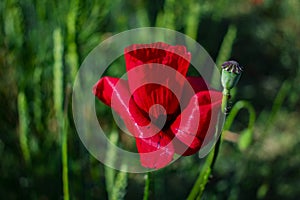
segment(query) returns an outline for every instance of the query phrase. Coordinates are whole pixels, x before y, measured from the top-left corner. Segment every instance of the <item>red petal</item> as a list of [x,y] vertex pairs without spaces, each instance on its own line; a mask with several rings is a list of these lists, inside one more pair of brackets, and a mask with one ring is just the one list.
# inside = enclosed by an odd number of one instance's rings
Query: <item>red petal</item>
[[149,138],[136,138],[136,143],[138,151],[140,155],[141,163],[144,167],[157,169],[162,168],[169,164],[172,160],[174,155],[174,148],[172,142],[171,144],[172,136],[164,132],[161,132]]
[[138,129],[136,128],[141,126],[145,126],[149,124],[149,120],[145,117],[136,105],[132,99],[128,87],[128,82],[122,79],[109,77],[103,77],[94,85],[93,89],[93,93],[103,102],[107,105],[112,107],[123,119],[129,131],[135,134]]
[[94,95],[98,97],[98,99],[102,101],[104,103],[109,106],[111,105],[111,100],[112,94],[115,88],[115,86],[120,79],[118,78],[107,77],[103,77],[94,85],[93,90]]
[[[189,61],[191,56],[184,46],[173,46],[163,43],[155,43],[151,44],[139,44],[130,46],[125,49],[126,68],[127,68],[130,90],[136,103],[144,112],[149,113],[150,108],[155,104],[162,105],[165,109],[167,114],[170,115],[174,114],[178,108],[178,100],[175,95],[171,90],[175,89],[177,97],[181,97],[181,94],[184,83],[183,79],[178,78],[179,74],[184,77],[189,66]],[[155,118],[157,118],[161,115],[160,110],[158,110],[153,113]]]
[[[214,135],[214,130],[209,129],[210,123],[214,123],[217,123],[217,112],[219,112],[222,99],[222,93],[215,91],[200,91],[191,99],[189,104],[177,118],[171,126],[171,130],[175,135],[175,136],[178,141],[174,141],[174,145],[176,153],[183,155],[190,155],[196,153],[200,148],[203,142],[205,137],[210,137]],[[212,124],[214,128],[214,124]]]
[[186,77],[186,80],[183,89],[182,97],[180,101],[181,110],[185,109],[187,105],[188,105],[195,94],[195,93],[199,93],[197,92],[208,90],[208,87],[205,81],[202,77]]
[[174,149],[172,143],[170,143],[172,137],[162,132],[159,132],[159,129],[146,117],[142,113],[136,105],[132,99],[130,94],[127,81],[121,79],[106,77],[99,80],[93,89],[93,93],[102,101],[106,104],[110,106],[120,115],[124,122],[127,128],[136,138],[136,143],[138,151],[140,155],[142,165],[149,168],[161,168],[165,166],[170,163],[173,157],[174,153]]
[[160,42],[155,43],[147,44],[135,44],[125,48],[124,52],[125,52],[126,69],[128,71],[133,68],[139,66],[143,64],[152,63],[164,64],[173,68],[179,72],[184,76],[185,76],[189,66],[189,62],[191,58],[191,54],[186,50],[185,46],[174,46]]
[[197,93],[204,90],[208,90],[208,87],[205,81],[202,77],[188,77],[186,78],[191,86],[194,90],[195,93]]

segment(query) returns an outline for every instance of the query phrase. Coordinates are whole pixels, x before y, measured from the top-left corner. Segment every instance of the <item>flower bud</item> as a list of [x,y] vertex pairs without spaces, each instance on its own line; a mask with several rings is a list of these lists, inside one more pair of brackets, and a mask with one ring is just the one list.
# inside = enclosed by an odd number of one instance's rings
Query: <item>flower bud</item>
[[229,90],[236,86],[241,76],[243,69],[236,61],[227,61],[223,63],[221,67],[222,67],[222,74],[221,78],[222,86],[225,88],[223,89]]

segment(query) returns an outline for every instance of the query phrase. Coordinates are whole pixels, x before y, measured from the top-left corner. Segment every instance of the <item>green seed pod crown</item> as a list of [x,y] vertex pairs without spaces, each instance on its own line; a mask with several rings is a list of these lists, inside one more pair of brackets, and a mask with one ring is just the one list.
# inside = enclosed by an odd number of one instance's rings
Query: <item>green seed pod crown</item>
[[236,86],[241,76],[243,69],[236,61],[227,61],[223,63],[221,67],[222,67],[222,74],[221,79],[222,85],[225,89],[229,90]]

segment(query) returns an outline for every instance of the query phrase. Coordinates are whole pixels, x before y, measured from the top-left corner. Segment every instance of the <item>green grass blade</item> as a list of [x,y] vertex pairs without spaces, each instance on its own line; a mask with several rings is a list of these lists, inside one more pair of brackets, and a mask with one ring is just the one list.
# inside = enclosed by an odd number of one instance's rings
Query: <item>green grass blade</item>
[[[112,193],[111,198],[113,200],[120,200],[124,199],[126,192],[127,184],[128,174],[125,172],[121,171],[117,174],[114,186],[112,190]],[[123,170],[126,170],[126,168],[127,167],[123,166]]]
[[62,172],[63,180],[63,184],[64,200],[69,200],[69,187],[68,168],[68,144],[67,146],[68,138],[68,131],[69,129],[68,118],[66,114],[63,119],[62,138],[61,150],[62,156],[62,168],[63,166]]
[[212,80],[212,86],[215,88],[219,88],[220,86],[220,79],[219,81],[221,67],[222,63],[226,61],[230,58],[232,50],[233,45],[237,34],[237,30],[236,26],[232,25],[230,25],[221,45],[216,61],[216,66],[218,67],[214,69]]
[[272,109],[268,120],[265,127],[265,132],[267,131],[272,124],[278,112],[282,106],[284,101],[290,93],[290,90],[292,86],[290,82],[288,80],[284,82],[279,90],[272,106]]
[[63,107],[62,109],[63,103],[63,39],[62,35],[61,30],[62,29],[58,28],[54,30],[53,35],[54,44],[53,53],[54,57],[53,76],[53,92],[54,98],[53,96],[54,104],[54,109],[58,120],[58,124],[60,124],[62,117]]
[[[54,106],[58,127],[59,134],[61,137],[61,143],[62,165],[62,174],[63,190],[64,200],[69,200],[69,190],[68,167],[68,163],[67,140],[68,126],[67,109],[66,105],[64,114],[63,107],[63,37],[60,28],[56,28],[53,33],[54,46],[53,50],[54,58],[54,62],[53,77],[54,75],[53,84]],[[66,96],[68,96],[68,92],[67,94]],[[67,99],[66,104],[67,106]]]
[[238,113],[241,109],[245,109],[249,112],[249,116],[248,127],[249,129],[253,129],[254,128],[254,124],[256,119],[256,115],[254,107],[249,102],[242,100],[235,103],[230,112],[228,116],[224,125],[224,129],[222,130],[229,130],[232,124]]
[[73,82],[77,73],[78,67],[78,59],[76,39],[76,23],[78,14],[79,0],[72,0],[70,4],[70,9],[66,19],[67,29],[67,45],[66,62],[68,69],[69,74],[68,79],[69,82]]
[[200,3],[199,1],[195,2],[193,0],[193,2],[189,4],[189,12],[187,13],[186,22],[186,34],[195,40],[197,39],[197,33],[200,20],[201,12],[201,8]]
[[[106,166],[105,169],[105,173],[106,189],[110,200],[111,198],[112,200],[112,192],[114,187],[115,181],[116,170],[110,167]],[[115,157],[116,159],[116,153],[113,148],[109,148],[107,152],[106,159],[106,163],[111,166],[116,162]],[[118,138],[119,140],[118,133],[116,130],[113,130],[110,135],[109,138],[110,142],[115,145],[118,143]]]
[[42,92],[41,86],[41,82],[42,70],[40,67],[36,67],[34,71],[33,80],[35,86],[34,89],[34,106],[33,104],[34,110],[34,122],[38,131],[41,132],[42,132],[43,128],[42,121],[42,99],[41,90]]
[[200,198],[203,194],[203,192],[208,181],[211,173],[211,164],[212,164],[215,151],[214,148],[209,154],[206,159],[204,164],[196,181],[187,199],[188,200],[194,200]]
[[29,118],[27,101],[24,93],[22,92],[21,91],[18,95],[18,103],[19,121],[19,141],[23,156],[26,163],[26,164],[30,164],[30,152],[28,144],[28,128]]
[[238,146],[241,151],[245,150],[250,144],[252,142],[254,125],[255,124],[256,116],[255,110],[254,108],[249,102],[245,101],[238,101],[233,107],[229,115],[228,116],[226,121],[224,125],[224,130],[229,130],[238,113],[241,111],[239,110],[245,109],[248,111],[249,115],[248,125],[247,127],[240,135],[238,143]]
[[147,200],[152,199],[151,196],[152,198],[151,194],[151,192],[153,196],[153,188],[154,190],[153,184],[154,186],[153,179],[153,173],[151,172],[147,172],[147,174],[145,176],[145,182],[144,193],[143,200]]
[[157,17],[156,22],[156,27],[162,27],[171,29],[175,30],[175,21],[174,8],[176,3],[175,0],[166,0],[164,3],[164,7],[163,11],[160,12]]

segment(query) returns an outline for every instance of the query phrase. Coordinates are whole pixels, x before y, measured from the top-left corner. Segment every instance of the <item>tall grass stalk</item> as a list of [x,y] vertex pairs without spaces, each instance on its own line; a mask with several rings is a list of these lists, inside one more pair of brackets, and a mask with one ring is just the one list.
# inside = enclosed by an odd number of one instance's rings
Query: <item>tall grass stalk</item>
[[[222,62],[223,62],[230,58],[232,50],[233,45],[236,38],[237,33],[237,29],[236,26],[232,25],[231,24],[228,28],[226,35],[225,35],[219,51],[218,56],[216,60],[216,63],[218,67],[221,66]],[[219,69],[220,71],[220,68]]]
[[22,45],[24,41],[24,36],[23,38],[24,32],[24,17],[22,11],[22,9],[19,2],[15,0],[5,0],[0,3],[4,6],[3,15],[1,14],[3,17],[3,25],[0,26],[3,30],[5,34],[5,38],[10,45],[15,45],[16,48],[22,48]]
[[18,103],[19,121],[19,141],[20,145],[24,160],[25,160],[26,164],[30,164],[30,152],[28,144],[28,128],[29,118],[27,101],[24,93],[23,92],[19,92],[18,97]]
[[[121,171],[117,174],[114,186],[112,189],[111,200],[120,200],[124,199],[126,192],[128,175],[126,172]],[[123,166],[123,170],[126,170],[126,166]]]
[[220,86],[220,81],[219,76],[221,69],[221,67],[222,63],[226,61],[230,58],[232,50],[233,45],[237,34],[237,30],[236,26],[232,25],[231,24],[228,28],[226,35],[225,35],[222,43],[216,60],[216,64],[217,68],[215,68],[213,73],[212,80],[212,86],[216,88],[219,88]]
[[53,38],[54,42],[53,47],[54,62],[53,71],[53,92],[54,108],[58,124],[58,126],[61,126],[61,122],[63,115],[63,52],[64,54],[63,45],[63,39],[62,35],[61,30],[62,29],[58,28],[54,30],[53,34]]
[[209,154],[207,157],[198,177],[188,197],[187,196],[187,200],[191,200],[200,199],[203,194],[205,187],[209,179],[209,177],[211,173],[212,168],[211,167],[213,160],[215,152],[215,149],[213,149]]
[[40,82],[41,80],[42,70],[40,67],[36,67],[34,71],[33,80],[35,86],[34,89],[34,106],[33,104],[34,110],[34,122],[38,131],[41,132],[42,132],[42,105],[41,86]]
[[66,63],[69,69],[68,70],[69,74],[68,81],[72,82],[76,79],[75,78],[78,68],[78,56],[77,52],[76,35],[76,23],[78,14],[79,0],[72,0],[70,4],[70,9],[67,16],[66,20],[67,28],[67,48],[66,59]]
[[[123,199],[126,193],[127,181],[128,177],[127,173],[122,171],[122,170],[126,170],[126,166],[121,166],[121,171],[116,174],[116,170],[110,167],[108,167],[111,166],[116,162],[116,152],[113,148],[109,148],[107,152],[106,159],[106,164],[110,165],[105,167],[105,173],[106,189],[108,194],[108,198],[111,200],[119,200]],[[113,145],[117,145],[119,138],[118,133],[114,127],[109,137],[110,141]]]
[[267,122],[265,126],[265,132],[269,129],[273,122],[276,117],[277,114],[282,107],[284,101],[288,96],[290,93],[291,88],[292,86],[289,80],[286,80],[282,85],[277,94],[273,103],[271,112]]
[[[115,180],[116,170],[110,167],[106,166],[105,169],[105,173],[106,189],[110,200],[111,198],[112,200],[112,191],[114,186]],[[106,163],[111,166],[116,162],[115,157],[116,159],[116,152],[113,148],[109,148],[107,152],[106,159]],[[114,129],[111,133],[109,137],[110,142],[115,145],[117,145],[119,137],[118,136],[118,132]]]
[[189,5],[189,12],[187,13],[186,22],[186,29],[185,33],[189,36],[195,40],[197,39],[197,33],[198,29],[197,29],[199,25],[200,21],[201,11],[200,3],[198,2],[194,2],[194,0],[192,4],[191,2]]
[[171,29],[175,30],[175,21],[174,8],[176,3],[175,0],[166,0],[164,3],[164,7],[163,11],[160,12],[157,17],[156,22],[156,27],[162,27]]
[[64,200],[69,200],[69,192],[68,169],[68,165],[67,142],[67,135],[68,129],[67,116],[66,111],[64,115],[63,106],[63,37],[60,28],[56,28],[53,33],[53,40],[54,42],[53,47],[54,60],[53,77],[53,81],[54,108],[56,115],[57,122],[59,134],[61,137],[61,143],[62,165],[62,172],[63,192]]
[[144,193],[143,200],[155,199],[154,198],[154,185],[153,172],[147,172],[147,174],[145,176],[145,182]]
[[150,25],[149,19],[148,18],[146,9],[139,8],[137,11],[136,15],[137,17],[137,27],[149,27]]
[[68,108],[69,100],[71,92],[71,87],[69,84],[66,90],[65,101],[65,102],[63,114],[62,124],[62,142],[61,146],[62,162],[63,169],[62,170],[63,182],[64,200],[68,200],[69,198],[69,188],[68,169],[68,144],[67,146],[68,140],[69,123],[68,120]]

